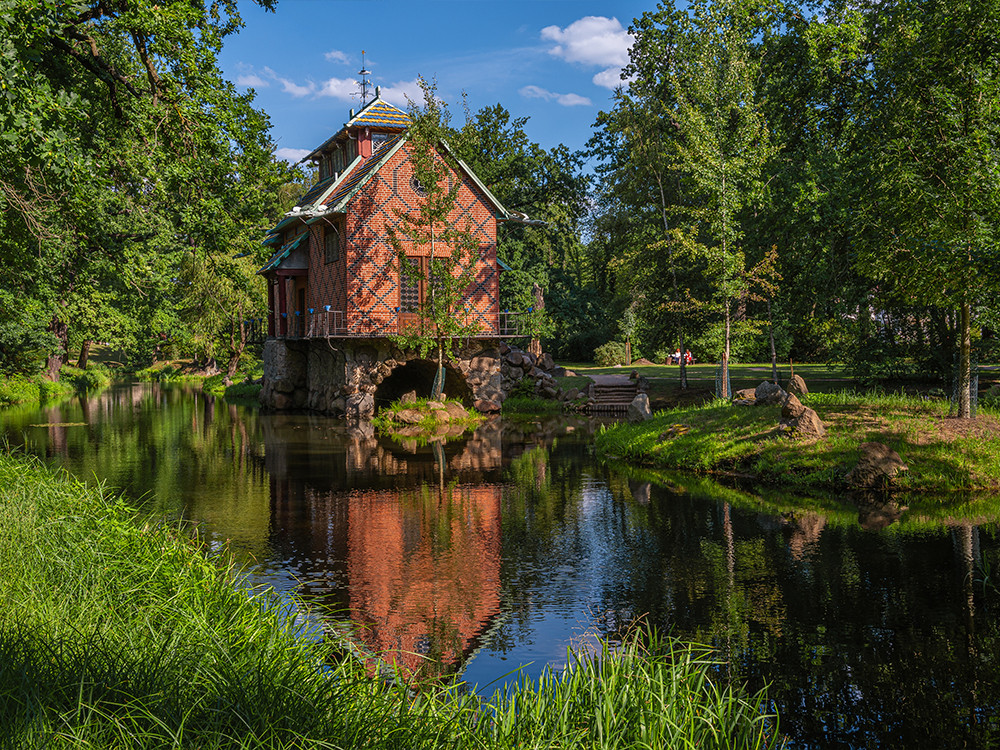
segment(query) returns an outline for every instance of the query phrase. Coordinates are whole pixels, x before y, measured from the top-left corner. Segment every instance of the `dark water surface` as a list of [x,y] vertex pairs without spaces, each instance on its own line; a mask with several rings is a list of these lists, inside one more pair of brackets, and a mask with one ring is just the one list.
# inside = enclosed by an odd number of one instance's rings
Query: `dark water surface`
[[997,744],[1000,674],[1000,597],[988,578],[997,568],[999,544],[995,520],[933,520],[914,512],[861,511],[845,503],[794,515],[766,511],[754,498],[695,479],[678,479],[667,487],[631,478],[594,460],[590,440],[597,426],[586,421],[490,422],[466,439],[435,450],[347,432],[340,421],[309,415],[267,415],[181,387],[125,385],[53,408],[0,411],[0,433],[84,478],[98,478],[161,511],[194,519],[214,545],[226,542],[278,590],[297,589],[316,609],[337,620],[350,611],[368,645],[423,673],[458,673],[481,689],[523,664],[531,675],[547,664],[565,664],[565,648],[600,635],[615,635],[641,617],[684,638],[712,644],[731,661],[722,670],[757,687],[767,683],[793,747],[985,748]]

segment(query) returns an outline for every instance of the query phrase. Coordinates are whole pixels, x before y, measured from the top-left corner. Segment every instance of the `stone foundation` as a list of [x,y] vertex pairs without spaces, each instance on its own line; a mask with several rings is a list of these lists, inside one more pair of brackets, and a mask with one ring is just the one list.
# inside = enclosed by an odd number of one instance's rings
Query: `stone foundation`
[[[360,421],[368,420],[374,415],[376,398],[380,398],[380,386],[396,372],[395,389],[411,375],[418,396],[429,396],[430,384],[420,377],[421,373],[434,370],[435,364],[414,351],[403,352],[386,339],[323,339],[289,340],[272,338],[265,341],[263,355],[263,378],[260,400],[263,407],[276,410],[307,409]],[[479,339],[461,347],[453,358],[446,361],[446,393],[483,413],[497,413],[505,396],[500,368],[500,357],[497,342]],[[396,370],[407,365],[412,366],[401,373]]]

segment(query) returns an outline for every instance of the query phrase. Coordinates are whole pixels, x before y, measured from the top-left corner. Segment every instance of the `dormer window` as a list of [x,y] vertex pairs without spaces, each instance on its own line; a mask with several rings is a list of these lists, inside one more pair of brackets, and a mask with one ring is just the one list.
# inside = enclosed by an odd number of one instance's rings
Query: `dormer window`
[[320,180],[324,180],[331,176],[332,172],[332,161],[329,154],[325,154],[320,158],[319,169],[319,176]]
[[380,133],[376,132],[371,134],[372,152],[373,155],[386,145],[389,139],[389,133]]
[[332,167],[334,172],[339,173],[344,170],[344,154],[343,149],[338,146],[333,153],[332,160]]

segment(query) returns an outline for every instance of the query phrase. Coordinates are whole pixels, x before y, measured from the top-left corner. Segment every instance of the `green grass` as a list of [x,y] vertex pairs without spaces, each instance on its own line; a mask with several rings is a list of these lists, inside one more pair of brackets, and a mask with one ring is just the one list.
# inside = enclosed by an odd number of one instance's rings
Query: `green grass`
[[[483,421],[484,417],[474,410],[467,410],[468,417],[464,419],[439,420],[440,410],[430,408],[430,399],[418,398],[414,401],[406,404],[395,401],[381,408],[372,420],[375,427],[384,433],[409,439],[425,440],[442,438],[453,439],[459,437],[467,430],[472,429]],[[393,416],[404,410],[418,411],[422,416],[421,421],[414,425],[404,424],[393,420]],[[443,404],[451,403],[465,408],[458,400],[448,399]],[[448,434],[443,434],[443,430],[447,430]]]
[[[734,407],[723,401],[657,413],[650,421],[635,425],[621,424],[601,431],[594,442],[601,453],[652,467],[711,473],[746,475],[763,484],[805,489],[842,490],[846,474],[858,460],[860,442],[881,441],[899,453],[910,469],[895,482],[903,490],[942,493],[964,490],[997,489],[1000,472],[1000,432],[993,431],[965,436],[949,433],[948,402],[899,395],[841,393],[811,394],[801,400],[816,411],[827,426],[827,438],[810,443],[776,435],[780,407]],[[662,433],[670,433],[666,439],[658,439]]]
[[[855,382],[844,365],[810,364],[798,364],[794,366],[795,373],[805,379],[811,391],[829,392],[851,386]],[[611,374],[627,375],[635,370],[653,381],[662,380],[669,384],[679,381],[679,367],[668,365],[599,367],[591,363],[564,363],[560,364],[580,375]],[[733,363],[730,367],[730,378],[734,390],[758,386],[762,381],[771,379],[771,368],[769,363]],[[695,388],[714,388],[717,363],[701,363],[686,367],[689,384]],[[780,380],[784,382],[791,376],[787,363],[778,367]]]
[[0,701],[0,745],[12,748],[407,748],[499,748],[774,747],[779,741],[773,719],[764,715],[765,698],[714,682],[712,657],[706,650],[641,632],[618,649],[602,642],[597,650],[571,653],[568,670],[548,671],[538,680],[523,678],[485,702],[473,694],[429,686],[417,692],[403,682],[387,683],[369,676],[357,660],[344,656],[343,640],[311,637],[297,606],[269,591],[252,591],[226,553],[210,553],[184,526],[145,518],[101,487],[90,487],[25,457],[0,454],[0,479],[6,491],[0,509]]

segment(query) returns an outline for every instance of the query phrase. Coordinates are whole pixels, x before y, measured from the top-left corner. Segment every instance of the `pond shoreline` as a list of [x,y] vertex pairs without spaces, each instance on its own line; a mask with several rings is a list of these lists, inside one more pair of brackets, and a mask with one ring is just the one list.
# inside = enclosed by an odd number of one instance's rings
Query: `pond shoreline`
[[143,515],[104,487],[91,487],[30,457],[0,452],[0,476],[10,500],[0,512],[0,535],[10,542],[0,550],[0,582],[19,605],[0,609],[0,693],[7,695],[5,718],[12,738],[28,746],[60,737],[71,743],[122,746],[276,747],[483,748],[522,746],[581,748],[709,743],[719,735],[756,747],[778,747],[782,743],[763,695],[715,685],[707,676],[713,659],[707,650],[647,633],[648,638],[570,655],[574,669],[521,679],[488,701],[439,686],[415,699],[404,679],[394,685],[372,676],[353,659],[336,659],[338,645],[303,638],[300,618],[270,590],[250,592],[240,583],[246,573],[233,563],[227,550],[211,553],[186,526]]
[[922,400],[902,395],[812,394],[801,398],[803,404],[815,410],[828,428],[826,437],[807,441],[784,435],[778,430],[781,406],[740,407],[723,401],[659,412],[647,421],[636,424],[621,423],[597,433],[594,446],[601,455],[652,468],[689,471],[730,481],[752,481],[758,486],[799,491],[841,492],[849,489],[847,475],[858,462],[862,443],[879,441],[898,453],[910,468],[896,476],[886,489],[933,495],[970,491],[997,491],[1000,487],[1000,424],[993,410],[984,410],[977,420],[958,420],[947,417],[947,402]]

